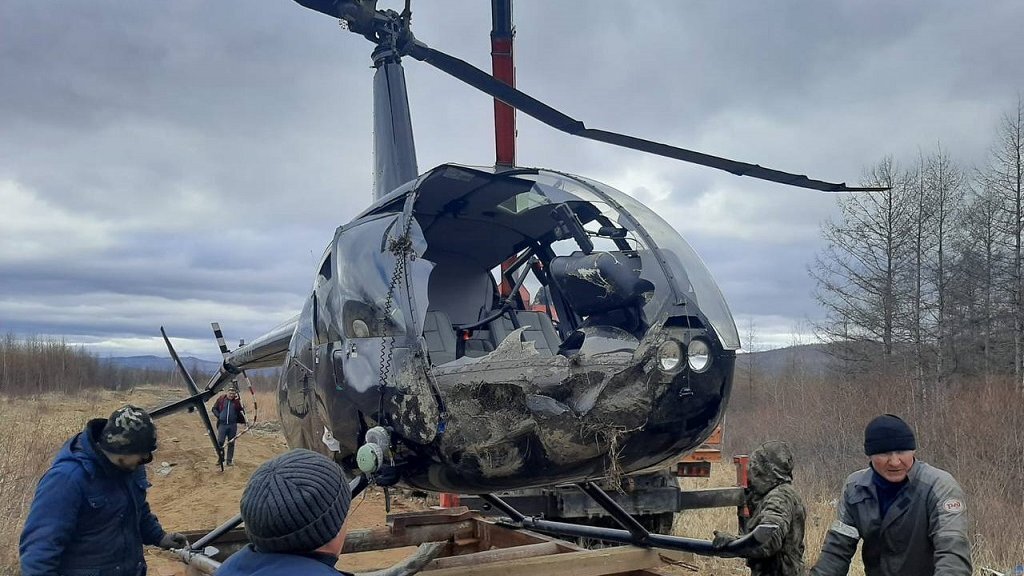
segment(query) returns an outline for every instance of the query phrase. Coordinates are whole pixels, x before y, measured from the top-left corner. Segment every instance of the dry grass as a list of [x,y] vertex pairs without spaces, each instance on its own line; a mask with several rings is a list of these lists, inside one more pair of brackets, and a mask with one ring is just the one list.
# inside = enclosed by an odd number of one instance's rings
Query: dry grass
[[[804,498],[807,514],[805,529],[805,564],[809,569],[817,559],[825,534],[835,515],[835,510],[831,500],[814,495],[807,485],[798,481],[795,486]],[[711,539],[715,530],[737,533],[736,511],[733,507],[688,511],[677,514],[673,531],[676,535],[704,539]],[[731,463],[731,458],[724,457],[722,464],[715,464],[712,469],[712,477],[708,479],[680,479],[682,489],[701,489],[731,486],[735,485],[735,468]],[[698,558],[696,564],[702,568],[702,574],[728,575],[750,573],[742,559]],[[858,554],[851,566],[849,576],[864,576],[864,570]]]
[[[838,373],[825,376],[803,373],[796,364],[787,372],[770,376],[757,375],[749,382],[742,373],[727,413],[726,446],[732,452],[747,452],[766,440],[785,440],[792,445],[796,459],[795,483],[808,505],[807,558],[815,559],[831,517],[827,504],[837,497],[847,474],[868,464],[862,451],[863,427],[873,416],[888,412],[903,416],[916,429],[918,440],[917,458],[950,472],[964,488],[968,500],[974,566],[1003,570],[1024,561],[1024,494],[1024,431],[1024,400],[1016,390],[1012,378],[964,379],[947,381],[930,389],[927,401],[923,403],[912,379],[893,371]],[[823,525],[815,527],[811,519],[825,517]]]
[[103,392],[90,392],[70,397],[62,394],[47,394],[32,399],[0,397],[0,420],[4,425],[0,430],[0,574],[5,575],[18,573],[18,541],[23,524],[33,497],[36,484],[64,442],[84,427],[86,421],[98,415],[106,415],[126,401],[127,393]]
[[[756,382],[753,395],[741,385],[731,405],[726,426],[726,451],[744,454],[768,438],[789,440],[797,456],[796,485],[808,509],[805,562],[812,566],[835,512],[831,502],[838,496],[842,480],[851,471],[865,464],[859,449],[864,421],[883,410],[909,415],[918,430],[922,459],[951,471],[965,487],[971,507],[972,539],[976,566],[1004,570],[1024,560],[1024,491],[1020,490],[1024,447],[1021,400],[1006,394],[1012,383],[977,384],[947,390],[946,402],[928,413],[915,413],[913,404],[895,383],[874,382],[870,386],[888,391],[887,395],[866,392],[868,384],[839,386],[794,373],[785,379]],[[63,442],[81,429],[89,418],[106,415],[122,404],[134,401],[152,407],[155,397],[168,400],[182,397],[184,390],[164,388],[121,392],[85,392],[72,396],[53,394],[32,398],[0,399],[0,478],[0,576],[17,573],[17,546],[21,528],[38,480]],[[716,529],[736,532],[735,510],[727,508],[677,514],[675,533],[706,540]],[[682,479],[684,489],[734,485],[735,472],[727,456],[724,463],[715,465],[711,480]],[[742,560],[697,559],[703,574],[747,574]],[[278,420],[275,391],[257,391],[261,423]],[[849,574],[863,576],[859,553]],[[241,392],[247,411],[253,402],[247,390]],[[182,415],[182,421],[194,426],[194,416]],[[161,424],[175,429],[178,420]]]
[[247,390],[242,390],[239,394],[246,412],[252,422],[254,416],[258,416],[258,422],[279,421],[277,401],[277,391],[272,391],[256,390],[255,393],[258,410],[258,414],[253,413],[253,399]]

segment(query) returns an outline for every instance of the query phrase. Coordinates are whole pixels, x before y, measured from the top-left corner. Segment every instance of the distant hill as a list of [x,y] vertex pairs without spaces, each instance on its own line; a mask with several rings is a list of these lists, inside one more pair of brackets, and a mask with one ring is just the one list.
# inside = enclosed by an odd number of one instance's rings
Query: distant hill
[[824,349],[824,345],[818,344],[803,345],[738,355],[736,363],[738,368],[744,368],[751,362],[754,368],[764,373],[779,374],[797,366],[801,371],[820,373],[825,372],[832,358]]
[[[122,368],[146,370],[152,370],[171,373],[177,378],[178,370],[173,360],[169,357],[163,357],[152,355],[141,355],[137,356],[119,357],[114,356],[102,358],[101,360]],[[185,356],[180,358],[188,371],[195,377],[199,375],[208,376],[218,372],[221,366],[220,362],[206,360],[190,356]],[[277,368],[265,368],[245,371],[251,377],[259,376],[277,378]]]
[[[144,355],[140,356],[118,357],[107,357],[102,360],[117,366],[127,368],[156,370],[161,371],[177,371],[177,367],[171,358],[152,355]],[[200,372],[209,373],[217,371],[221,363],[201,359],[189,356],[181,357],[181,359],[186,368],[193,372],[197,367]]]

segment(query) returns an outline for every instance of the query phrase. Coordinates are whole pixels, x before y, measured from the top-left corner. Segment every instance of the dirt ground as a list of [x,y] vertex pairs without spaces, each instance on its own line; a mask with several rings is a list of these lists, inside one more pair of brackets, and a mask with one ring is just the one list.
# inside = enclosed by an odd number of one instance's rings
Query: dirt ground
[[[235,465],[221,473],[216,464],[216,456],[195,414],[177,414],[157,421],[162,444],[149,471],[152,484],[149,499],[152,508],[166,529],[174,531],[212,529],[238,512],[239,499],[250,474],[264,461],[288,449],[275,421],[276,411],[269,400],[261,400],[260,424],[251,432],[239,438],[235,454]],[[386,525],[385,497],[381,488],[371,488],[353,502],[348,521],[349,530],[382,527]],[[343,555],[338,566],[350,572],[370,571],[393,565],[413,553],[414,547]],[[675,533],[692,537],[710,538],[712,531],[708,521],[734,523],[735,511],[731,510],[705,511],[677,515]],[[683,567],[668,570],[674,574],[720,575],[748,573],[742,561],[697,558],[692,563],[698,572]],[[147,560],[156,575],[169,576],[180,574],[182,565],[169,554],[159,550],[148,549]],[[393,492],[391,512],[396,513],[424,510],[437,503]],[[176,391],[136,390],[139,404],[154,406],[175,398]],[[715,479],[688,481],[694,488],[728,484],[736,476],[730,465],[718,470]],[[159,472],[164,462],[172,465],[169,473],[163,475]]]
[[[249,477],[262,462],[289,449],[276,422],[276,409],[263,400],[259,420],[254,429],[237,440],[233,466],[220,471],[215,453],[196,415],[183,413],[157,420],[160,447],[150,468],[149,476],[152,483],[148,499],[152,509],[168,531],[205,530],[212,529],[238,513],[240,498]],[[385,526],[386,515],[384,494],[380,488],[371,488],[353,501],[347,522],[349,529],[365,529]],[[383,552],[344,555],[339,565],[350,571],[367,571],[389,566],[405,558],[415,549],[409,548]],[[168,553],[150,547],[147,551],[147,560],[153,573],[165,576],[180,573],[182,565]],[[175,390],[136,390],[131,401],[150,407],[180,397]],[[392,494],[391,510],[394,514],[429,508],[427,500]]]
[[[250,475],[264,461],[288,449],[278,427],[272,395],[261,395],[259,421],[255,429],[239,438],[235,454],[235,465],[221,472],[216,464],[216,455],[196,414],[181,413],[158,420],[159,449],[148,471],[152,486],[148,499],[153,511],[168,531],[210,530],[237,514],[241,494]],[[12,470],[20,466],[23,471],[24,506],[13,514],[21,517],[3,531],[3,540],[14,545],[35,483],[59,445],[91,418],[105,416],[125,402],[151,408],[182,398],[184,390],[167,388],[139,388],[129,392],[118,393],[98,392],[81,397],[43,398],[26,401],[3,400],[0,404],[0,416],[9,422],[23,422],[41,431],[36,436],[51,436],[44,445],[32,445],[35,452],[32,471],[28,470],[28,460],[10,462]],[[709,539],[715,526],[729,528],[735,521],[734,509],[677,514],[674,534]],[[353,501],[348,522],[349,530],[383,527],[386,523],[385,499],[381,489],[371,488]],[[386,551],[344,555],[338,565],[343,569],[356,572],[375,570],[395,564],[416,550],[411,547]],[[671,574],[723,575],[747,573],[742,561],[697,558],[692,563],[697,571],[683,567],[670,569]],[[148,547],[146,552],[151,574],[170,576],[183,575],[183,565],[169,553]],[[400,493],[392,496],[392,513],[400,513],[427,509],[434,502]],[[686,481],[691,489],[728,485],[735,476],[731,466],[722,466],[711,480]],[[245,393],[243,399],[248,407],[252,402]],[[26,452],[24,458],[33,458],[32,452]]]

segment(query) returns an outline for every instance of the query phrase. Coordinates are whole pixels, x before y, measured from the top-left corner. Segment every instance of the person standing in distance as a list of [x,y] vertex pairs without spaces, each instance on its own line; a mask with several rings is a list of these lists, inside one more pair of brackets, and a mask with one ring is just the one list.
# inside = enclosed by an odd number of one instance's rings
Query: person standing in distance
[[211,410],[217,421],[217,441],[226,457],[226,466],[233,466],[233,461],[238,424],[246,424],[244,409],[238,396],[237,384],[232,383],[225,394],[219,397]]

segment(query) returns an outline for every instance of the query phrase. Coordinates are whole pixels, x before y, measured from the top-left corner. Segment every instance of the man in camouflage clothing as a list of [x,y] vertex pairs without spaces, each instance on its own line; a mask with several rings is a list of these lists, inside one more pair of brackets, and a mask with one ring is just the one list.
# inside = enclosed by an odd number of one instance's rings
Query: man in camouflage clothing
[[[773,524],[778,526],[770,540],[746,553],[747,563],[753,576],[800,576],[804,574],[803,554],[804,550],[804,530],[806,511],[801,498],[792,486],[793,457],[788,445],[783,442],[768,442],[759,447],[751,454],[749,462],[749,485],[745,492],[745,500],[751,515],[740,529],[745,533],[761,524]],[[715,531],[714,545],[720,548],[735,540],[736,535]]]

